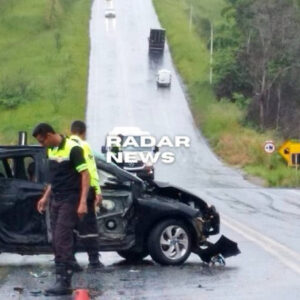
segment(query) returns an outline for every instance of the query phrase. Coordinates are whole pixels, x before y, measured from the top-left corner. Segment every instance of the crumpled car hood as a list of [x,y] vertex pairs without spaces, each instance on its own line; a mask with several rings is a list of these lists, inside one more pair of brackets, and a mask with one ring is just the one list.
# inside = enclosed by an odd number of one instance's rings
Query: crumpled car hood
[[156,192],[160,195],[168,197],[179,200],[181,202],[185,202],[185,203],[190,205],[194,202],[195,207],[201,210],[202,211],[206,211],[208,208],[208,204],[203,200],[199,197],[180,187],[175,186],[165,182],[155,181],[153,181],[149,184],[154,187]]

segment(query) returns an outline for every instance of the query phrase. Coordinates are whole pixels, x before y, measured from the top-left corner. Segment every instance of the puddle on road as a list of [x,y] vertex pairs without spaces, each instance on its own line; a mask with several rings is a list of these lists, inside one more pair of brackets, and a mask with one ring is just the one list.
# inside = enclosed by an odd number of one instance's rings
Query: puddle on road
[[[198,259],[187,262],[181,266],[174,267],[158,265],[147,259],[136,265],[130,264],[122,260],[105,267],[104,269],[98,272],[88,272],[85,270],[80,273],[75,273],[72,280],[74,289],[88,289],[92,299],[160,299],[179,298],[183,295],[199,295],[199,293],[213,291],[220,281],[231,279],[235,269],[224,267],[209,267],[201,263]],[[10,272],[0,289],[0,293],[2,297],[6,296],[10,299],[34,300],[36,299],[45,300],[50,298],[43,295],[43,291],[48,287],[52,285],[55,280],[52,265],[44,266],[32,266],[16,267],[10,268]],[[72,300],[72,296],[65,296],[54,299],[67,300]],[[38,276],[30,276],[29,271]]]

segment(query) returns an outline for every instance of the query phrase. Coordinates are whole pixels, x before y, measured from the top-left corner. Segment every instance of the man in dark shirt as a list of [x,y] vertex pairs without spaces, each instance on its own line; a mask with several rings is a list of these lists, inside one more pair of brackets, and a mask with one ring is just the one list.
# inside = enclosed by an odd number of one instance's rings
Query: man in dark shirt
[[71,286],[73,251],[73,231],[77,223],[78,217],[81,218],[87,213],[87,197],[90,179],[86,162],[83,155],[83,149],[75,142],[61,135],[57,134],[49,124],[41,123],[33,129],[33,135],[41,145],[48,148],[49,168],[49,183],[42,198],[38,201],[37,208],[41,214],[45,211],[51,192],[52,194],[50,204],[50,214],[52,237],[52,241],[55,258],[56,272],[56,281],[54,286],[46,291],[46,295],[63,295],[72,293]]

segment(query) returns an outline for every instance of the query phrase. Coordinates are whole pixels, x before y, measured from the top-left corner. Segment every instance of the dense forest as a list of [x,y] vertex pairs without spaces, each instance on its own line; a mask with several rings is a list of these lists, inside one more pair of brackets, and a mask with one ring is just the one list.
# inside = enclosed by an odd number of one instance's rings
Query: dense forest
[[226,0],[226,6],[222,11],[223,21],[216,26],[214,40],[215,57],[214,62],[214,86],[218,99],[225,101],[229,100],[234,102],[245,110],[245,123],[260,130],[274,129],[287,138],[300,138],[300,40],[299,36],[300,28],[300,12],[299,7],[300,1],[290,0]]

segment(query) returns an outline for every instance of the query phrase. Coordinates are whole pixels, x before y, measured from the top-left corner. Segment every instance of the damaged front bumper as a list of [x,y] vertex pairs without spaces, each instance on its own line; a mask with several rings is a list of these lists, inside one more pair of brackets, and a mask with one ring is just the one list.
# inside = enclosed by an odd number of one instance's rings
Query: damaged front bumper
[[201,259],[203,261],[207,263],[218,261],[225,261],[222,259],[237,255],[241,253],[238,247],[237,243],[229,239],[223,235],[220,238],[215,244],[206,240],[211,235],[217,235],[220,231],[220,217],[214,206],[210,206],[202,217],[197,217],[194,221],[197,229],[198,237],[198,244],[194,247],[193,252],[197,254]]
[[219,240],[215,243],[213,243],[206,241],[201,244],[192,251],[197,254],[201,259],[203,261],[207,263],[213,262],[217,256],[218,257],[220,255],[224,258],[226,258],[237,255],[241,253],[236,242],[234,242],[223,235],[222,235]]

